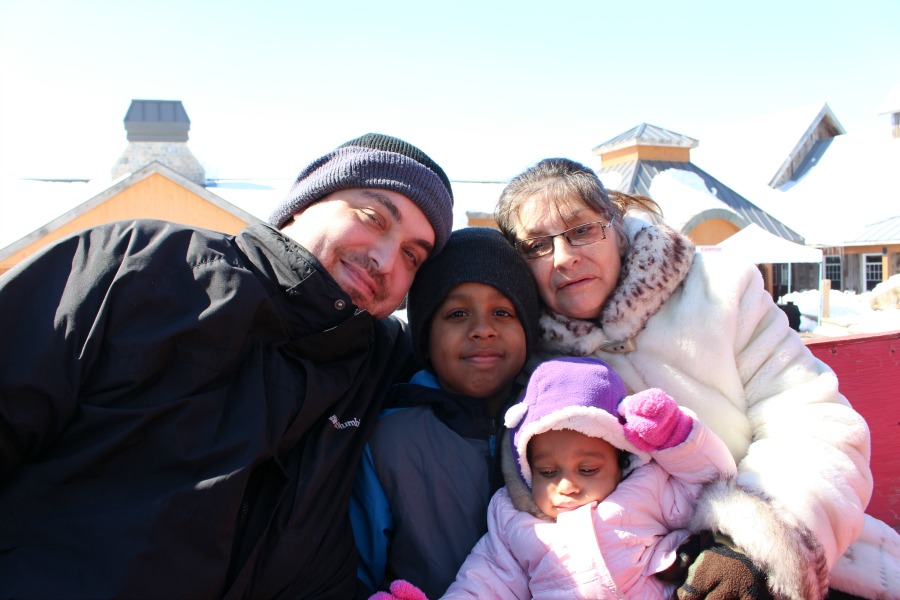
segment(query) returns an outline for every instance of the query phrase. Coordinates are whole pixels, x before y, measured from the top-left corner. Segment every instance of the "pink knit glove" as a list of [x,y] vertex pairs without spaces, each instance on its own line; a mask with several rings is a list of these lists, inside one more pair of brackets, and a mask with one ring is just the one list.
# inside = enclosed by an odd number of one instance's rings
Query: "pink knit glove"
[[428,600],[426,595],[418,588],[414,585],[404,580],[395,580],[389,585],[390,592],[379,591],[369,597],[369,600]]
[[673,398],[658,388],[651,388],[624,398],[617,409],[625,420],[624,429],[626,438],[640,450],[647,452],[669,448],[682,443],[689,435],[693,426],[693,419],[682,411]]

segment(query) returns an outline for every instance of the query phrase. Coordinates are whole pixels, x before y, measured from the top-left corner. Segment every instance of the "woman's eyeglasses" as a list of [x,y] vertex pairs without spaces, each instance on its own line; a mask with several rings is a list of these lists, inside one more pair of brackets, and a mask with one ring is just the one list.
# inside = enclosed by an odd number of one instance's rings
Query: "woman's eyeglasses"
[[581,224],[556,234],[534,237],[515,242],[515,246],[522,256],[527,259],[534,259],[546,256],[552,253],[554,249],[554,237],[562,236],[571,247],[585,246],[606,239],[605,230],[610,227],[613,219],[605,224],[600,221]]

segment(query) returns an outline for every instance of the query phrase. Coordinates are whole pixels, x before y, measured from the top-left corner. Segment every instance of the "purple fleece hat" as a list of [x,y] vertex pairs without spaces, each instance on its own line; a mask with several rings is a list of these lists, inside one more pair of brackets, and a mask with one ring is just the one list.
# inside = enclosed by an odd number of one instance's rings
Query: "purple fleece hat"
[[533,436],[551,430],[570,429],[591,437],[602,438],[614,446],[633,454],[637,459],[632,458],[627,472],[648,461],[649,455],[641,451],[626,439],[617,406],[626,395],[625,383],[607,364],[598,359],[587,357],[570,357],[550,360],[540,364],[531,375],[523,401],[510,407],[506,413],[505,424],[510,431],[512,449],[521,475],[528,487],[532,486],[531,470],[527,456],[527,444]]

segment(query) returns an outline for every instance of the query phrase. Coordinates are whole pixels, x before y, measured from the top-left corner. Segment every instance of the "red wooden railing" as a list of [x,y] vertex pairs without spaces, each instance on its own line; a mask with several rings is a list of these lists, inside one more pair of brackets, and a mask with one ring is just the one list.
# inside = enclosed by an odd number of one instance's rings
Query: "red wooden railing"
[[830,366],[838,376],[840,391],[869,424],[872,443],[871,466],[874,479],[874,492],[866,512],[895,528],[900,527],[900,330],[886,333],[827,338],[806,339],[806,344],[815,356]]

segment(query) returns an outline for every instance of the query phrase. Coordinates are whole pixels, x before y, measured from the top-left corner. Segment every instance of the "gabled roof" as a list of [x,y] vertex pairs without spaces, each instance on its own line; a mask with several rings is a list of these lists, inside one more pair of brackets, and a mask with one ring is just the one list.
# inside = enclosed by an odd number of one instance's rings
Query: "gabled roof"
[[844,134],[844,130],[826,103],[818,102],[797,107],[769,115],[759,116],[716,128],[700,135],[702,142],[692,154],[692,161],[708,171],[716,173],[738,189],[762,183],[777,187],[786,181],[785,177],[792,165],[802,162],[807,149],[816,141],[814,137],[820,128],[834,136]]
[[641,124],[597,146],[592,150],[596,154],[611,152],[623,148],[635,145],[642,145],[687,148],[697,148],[698,140],[651,124],[641,123]]
[[[881,127],[845,133],[824,102],[804,106],[718,128],[700,136],[701,145],[691,153],[695,164],[713,173],[760,207],[800,232],[809,244],[839,247],[870,223],[885,220],[898,214],[895,200],[900,197],[900,139],[892,137],[888,121]],[[769,184],[779,168],[800,144],[816,126],[835,126],[842,134],[810,143],[804,159],[796,163],[792,179],[774,189]]]
[[130,187],[157,173],[165,177],[209,203],[248,223],[258,223],[262,220],[196,184],[169,168],[157,162],[153,162],[134,173],[115,182],[110,186],[35,230],[5,247],[0,249],[0,260],[5,259],[42,238],[111,199]]
[[[605,181],[604,174],[615,173],[621,176],[621,180],[611,187],[623,192],[648,196],[654,199],[662,207],[667,221],[674,226],[685,226],[689,229],[693,227],[692,218],[702,213],[712,216],[710,212],[718,208],[726,210],[715,215],[735,223],[740,228],[753,222],[769,233],[796,243],[805,243],[802,236],[703,170],[690,163],[662,161],[636,160],[617,164],[597,170],[600,180]],[[692,174],[701,181],[709,196],[704,207],[693,203],[689,210],[695,214],[687,214],[677,200],[666,202],[666,198],[654,197],[651,190],[654,179],[663,172]],[[739,218],[730,217],[729,212]]]
[[810,147],[817,142],[832,139],[836,136],[846,133],[826,102],[812,121],[783,161],[768,183],[773,188],[777,187],[790,180],[796,180],[797,176],[794,171],[793,166],[806,158]]

